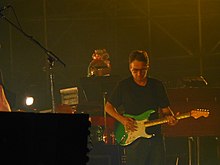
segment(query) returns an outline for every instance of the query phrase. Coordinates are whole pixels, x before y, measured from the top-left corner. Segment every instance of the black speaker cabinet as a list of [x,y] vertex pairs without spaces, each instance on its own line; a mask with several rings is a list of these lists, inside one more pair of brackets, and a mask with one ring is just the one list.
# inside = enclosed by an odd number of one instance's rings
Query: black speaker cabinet
[[89,160],[88,165],[120,165],[121,163],[121,147],[117,145],[111,145],[100,142],[95,144],[92,149],[88,155],[89,155]]
[[87,141],[89,133],[89,129],[90,124],[88,120],[89,116],[85,114],[41,114],[33,113],[13,112],[9,113],[0,112],[0,152],[1,162],[6,165],[65,165],[74,165],[76,164],[81,165],[85,165],[88,160],[88,155]]

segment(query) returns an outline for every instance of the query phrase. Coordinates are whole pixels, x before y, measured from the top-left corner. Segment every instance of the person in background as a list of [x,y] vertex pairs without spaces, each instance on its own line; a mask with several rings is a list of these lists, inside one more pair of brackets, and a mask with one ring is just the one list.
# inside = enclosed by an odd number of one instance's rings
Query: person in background
[[3,77],[1,70],[0,68],[0,111],[9,112],[11,112],[11,108],[7,99],[5,93],[3,85],[4,84]]
[[[139,115],[149,110],[154,110],[155,112],[150,115],[149,120],[157,119],[161,117],[165,117],[168,121],[168,125],[175,125],[177,121],[172,111],[169,106],[170,106],[169,100],[162,82],[156,79],[152,78],[148,76],[148,72],[150,67],[149,63],[149,59],[148,55],[146,51],[138,50],[134,50],[129,56],[129,69],[131,73],[131,76],[119,82],[115,88],[112,94],[108,100],[105,106],[105,111],[123,125],[126,131],[132,131],[130,132],[138,131],[137,123],[135,119],[121,114],[116,110],[120,107],[123,106],[125,114],[129,114],[134,116]],[[150,138],[139,138],[135,140],[130,144],[124,147],[126,156],[126,165],[162,165],[164,162],[164,150],[163,139],[160,124],[146,129],[148,133],[156,135]]]
[[0,111],[9,112],[11,112],[11,109],[6,97],[5,94],[3,86],[0,84]]

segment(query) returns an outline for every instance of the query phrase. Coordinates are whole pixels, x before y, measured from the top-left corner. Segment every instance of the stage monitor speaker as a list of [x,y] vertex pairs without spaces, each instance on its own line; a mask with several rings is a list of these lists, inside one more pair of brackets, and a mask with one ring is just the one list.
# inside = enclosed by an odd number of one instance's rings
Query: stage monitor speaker
[[88,151],[87,144],[90,124],[89,120],[89,115],[85,114],[41,114],[35,113],[13,112],[10,113],[2,112],[0,114],[0,148],[1,162],[5,165],[14,165],[12,164],[21,165],[71,165],[76,164],[81,165],[85,165],[88,160]]

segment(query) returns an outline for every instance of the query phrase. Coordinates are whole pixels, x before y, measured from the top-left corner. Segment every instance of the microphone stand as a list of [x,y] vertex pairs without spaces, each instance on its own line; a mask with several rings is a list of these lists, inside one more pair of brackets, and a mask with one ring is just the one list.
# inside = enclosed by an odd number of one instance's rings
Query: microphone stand
[[48,56],[49,70],[50,86],[51,97],[52,107],[52,113],[56,113],[55,110],[55,105],[54,88],[54,80],[53,67],[55,66],[55,62],[57,62],[57,61],[63,65],[64,67],[66,66],[64,62],[59,59],[54,53],[48,50],[40,44],[37,40],[32,37],[34,36],[31,36],[26,33],[19,27],[11,21],[5,16],[0,12],[0,18],[2,18],[20,32],[27,38],[31,40],[34,44],[38,45],[46,54]]

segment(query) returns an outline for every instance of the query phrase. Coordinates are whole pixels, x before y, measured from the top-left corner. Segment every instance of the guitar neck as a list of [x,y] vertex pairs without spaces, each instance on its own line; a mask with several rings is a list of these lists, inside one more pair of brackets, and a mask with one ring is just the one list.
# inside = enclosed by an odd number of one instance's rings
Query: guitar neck
[[[165,118],[160,118],[162,119],[151,120],[153,121],[148,121],[144,123],[145,127],[148,127],[157,125],[161,124],[168,123],[168,120]],[[190,112],[186,112],[188,113],[185,113],[175,116],[178,120],[187,118],[191,117],[191,113]]]

